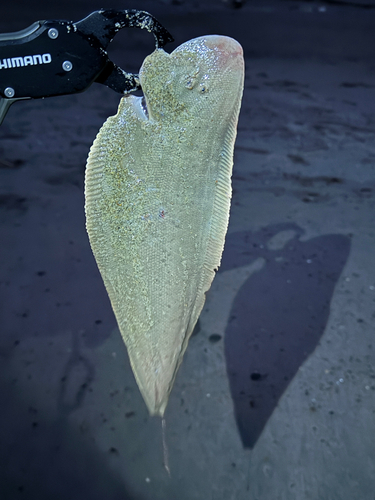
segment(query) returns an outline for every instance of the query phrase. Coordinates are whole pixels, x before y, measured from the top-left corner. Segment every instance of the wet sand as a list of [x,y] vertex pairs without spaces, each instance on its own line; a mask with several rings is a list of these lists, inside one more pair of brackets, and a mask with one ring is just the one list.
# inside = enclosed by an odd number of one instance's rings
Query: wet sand
[[[168,51],[192,37],[214,33],[236,37],[246,50],[246,82],[235,153],[231,218],[222,264],[177,377],[166,413],[171,478],[164,469],[160,419],[149,417],[133,377],[111,307],[93,257],[85,230],[83,185],[85,162],[91,144],[104,119],[116,112],[120,95],[96,83],[82,94],[14,103],[0,128],[0,398],[0,499],[115,500],[306,500],[374,500],[375,478],[375,371],[374,357],[375,293],[375,47],[373,31],[375,8],[360,8],[359,3],[276,1],[248,2],[236,9],[223,2],[136,2],[125,7],[149,10],[176,38]],[[69,1],[57,6],[48,1],[28,2],[21,0],[2,8],[1,32],[22,29],[39,19],[79,19],[102,6],[101,2]],[[139,30],[125,30],[114,41],[110,56],[125,69],[136,73],[144,57],[153,49],[153,37]],[[125,8],[118,0],[105,7]]]

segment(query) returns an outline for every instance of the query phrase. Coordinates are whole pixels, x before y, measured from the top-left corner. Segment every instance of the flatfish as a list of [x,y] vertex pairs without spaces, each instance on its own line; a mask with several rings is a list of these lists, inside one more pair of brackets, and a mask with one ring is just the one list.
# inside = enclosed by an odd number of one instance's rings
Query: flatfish
[[139,389],[151,414],[163,416],[174,381],[188,343],[205,301],[205,296],[219,267],[229,218],[233,153],[244,80],[244,60],[241,45],[230,37],[211,35],[187,41],[170,54],[158,48],[143,61],[139,76],[144,96],[125,95],[121,100],[117,114],[108,118],[100,130],[90,150],[85,177],[85,200],[86,226],[91,246],[111,302]]

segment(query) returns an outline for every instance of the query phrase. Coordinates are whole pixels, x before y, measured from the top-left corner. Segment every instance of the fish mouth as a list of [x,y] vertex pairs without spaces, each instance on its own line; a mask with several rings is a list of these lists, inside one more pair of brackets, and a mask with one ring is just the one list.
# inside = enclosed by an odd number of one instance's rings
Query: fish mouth
[[144,95],[141,98],[140,104],[146,118],[147,118],[148,120],[149,116],[147,105],[146,99]]
[[144,95],[140,96],[129,95],[125,95],[124,98],[128,99],[130,101],[128,101],[133,110],[136,114],[139,120],[144,121],[149,121],[149,112],[147,104],[147,100],[145,96]]

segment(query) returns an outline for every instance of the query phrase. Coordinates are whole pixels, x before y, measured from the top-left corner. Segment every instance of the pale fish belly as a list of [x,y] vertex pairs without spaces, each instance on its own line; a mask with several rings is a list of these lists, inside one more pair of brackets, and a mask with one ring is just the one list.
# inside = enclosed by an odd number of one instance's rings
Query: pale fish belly
[[140,71],[140,80],[144,97],[126,96],[121,100],[117,114],[105,122],[91,148],[87,163],[85,182],[86,225],[92,249],[109,296],[122,336],[127,347],[132,368],[140,390],[151,414],[163,416],[175,378],[189,339],[202,309],[208,289],[220,264],[229,217],[233,152],[244,81],[244,60],[241,46],[231,38],[213,35],[196,38],[185,43],[169,54],[159,48],[145,59]]

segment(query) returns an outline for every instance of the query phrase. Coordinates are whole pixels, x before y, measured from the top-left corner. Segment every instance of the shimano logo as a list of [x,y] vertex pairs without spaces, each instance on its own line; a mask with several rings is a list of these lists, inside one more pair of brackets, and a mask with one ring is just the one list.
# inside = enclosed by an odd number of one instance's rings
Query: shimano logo
[[0,61],[0,70],[27,66],[32,65],[47,64],[51,62],[52,60],[51,54],[48,53],[44,54],[32,55],[21,57],[5,58]]

